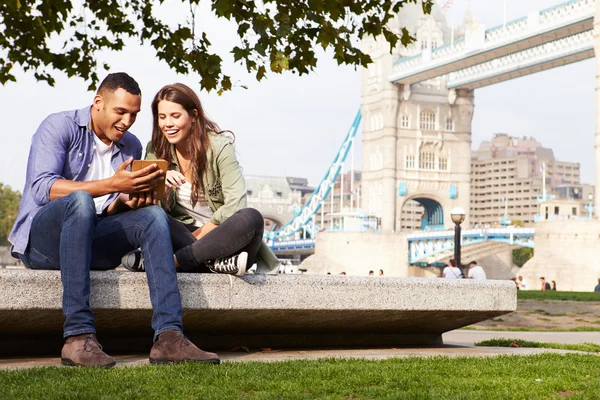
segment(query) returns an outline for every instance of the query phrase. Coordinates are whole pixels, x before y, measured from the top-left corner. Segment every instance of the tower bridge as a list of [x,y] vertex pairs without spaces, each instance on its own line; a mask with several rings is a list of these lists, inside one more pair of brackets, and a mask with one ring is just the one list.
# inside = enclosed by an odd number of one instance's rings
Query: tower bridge
[[[380,219],[380,242],[385,242],[388,235],[399,235],[404,225],[406,205],[418,203],[423,211],[422,229],[436,232],[418,232],[403,236],[406,258],[398,268],[400,275],[406,275],[408,263],[439,261],[448,257],[454,243],[446,230],[454,226],[450,219],[449,209],[459,206],[466,210],[465,228],[470,227],[471,127],[474,109],[475,89],[593,57],[600,50],[600,3],[594,0],[571,0],[486,30],[467,13],[456,40],[440,9],[434,6],[431,15],[424,15],[419,5],[406,5],[390,27],[398,31],[405,26],[416,37],[416,42],[406,48],[399,46],[390,53],[388,43],[383,38],[364,37],[363,46],[374,62],[363,70],[361,108],[326,174],[309,201],[280,229],[266,233],[267,241],[280,247],[294,246],[285,242],[300,239],[300,233],[310,228],[315,233],[317,215],[324,212],[322,206],[350,153],[351,155],[357,132],[362,124],[363,157],[361,209],[366,214]],[[493,240],[494,251],[519,246],[533,247],[534,229],[525,231],[465,231],[464,245],[474,250]],[[600,134],[596,133],[596,214],[600,210]],[[339,239],[358,246],[369,241],[365,236]],[[328,233],[326,242],[330,250],[341,251]],[[319,256],[318,234],[316,252],[311,264],[318,265]],[[305,241],[300,245],[304,252],[311,244]],[[395,237],[389,237],[389,243],[398,243]],[[355,260],[356,265],[364,264],[364,259]],[[586,225],[585,231],[596,229]],[[596,90],[600,105],[600,91]]]

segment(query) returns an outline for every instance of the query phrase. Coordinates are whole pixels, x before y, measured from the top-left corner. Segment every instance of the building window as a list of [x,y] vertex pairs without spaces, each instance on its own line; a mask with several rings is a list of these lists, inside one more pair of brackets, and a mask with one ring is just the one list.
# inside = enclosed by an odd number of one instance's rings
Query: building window
[[383,117],[380,113],[376,113],[370,117],[370,126],[372,131],[383,129],[384,125]]
[[422,111],[420,115],[420,129],[425,130],[434,130],[435,128],[435,112],[425,110],[427,111]]
[[248,190],[247,192],[247,196],[252,196],[252,192],[253,194],[252,190]]
[[442,170],[447,170],[448,168],[448,162],[446,157],[440,157],[439,162],[439,169]]
[[438,47],[437,42],[438,41],[432,40],[431,44],[431,48],[434,49]]
[[420,155],[420,169],[426,169],[430,170],[435,168],[435,154],[432,152],[422,152]]
[[446,131],[450,131],[450,132],[454,131],[454,120],[453,122],[452,118],[446,118],[445,125],[445,127]]
[[409,116],[407,115],[402,115],[401,118],[401,128],[410,128],[410,123]]
[[428,41],[426,40],[422,40],[421,43],[421,50],[425,50],[427,47]]
[[406,158],[406,169],[411,169],[415,168],[415,156],[413,155],[407,155]]

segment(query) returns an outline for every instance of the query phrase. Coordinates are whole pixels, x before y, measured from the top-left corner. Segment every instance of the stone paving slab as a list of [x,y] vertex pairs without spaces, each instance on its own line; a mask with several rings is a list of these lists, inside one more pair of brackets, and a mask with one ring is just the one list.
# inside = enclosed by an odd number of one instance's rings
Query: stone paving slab
[[[515,285],[509,281],[484,281],[417,278],[293,275],[246,275],[240,278],[213,274],[177,274],[182,297],[185,334],[201,346],[211,349],[227,349],[234,345],[243,345],[251,348],[370,347],[376,346],[389,347],[411,344],[442,344],[442,333],[514,311],[517,306]],[[0,357],[23,348],[38,356],[43,348],[55,355],[62,345],[62,288],[59,271],[0,270]],[[99,339],[109,351],[143,351],[150,347],[152,334],[150,327],[151,308],[145,274],[115,271],[93,271],[90,303],[94,310]]]

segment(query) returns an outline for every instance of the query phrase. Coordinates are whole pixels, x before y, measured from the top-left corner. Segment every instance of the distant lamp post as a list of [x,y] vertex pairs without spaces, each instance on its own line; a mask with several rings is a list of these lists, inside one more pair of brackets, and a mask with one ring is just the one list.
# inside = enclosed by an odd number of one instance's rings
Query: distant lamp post
[[588,196],[589,204],[584,208],[588,209],[589,214],[589,218],[590,220],[592,219],[592,215],[595,208],[596,207],[592,205],[593,203],[593,194],[590,193]]
[[451,210],[451,218],[455,225],[454,251],[454,258],[456,262],[456,266],[461,269],[461,263],[460,259],[461,255],[461,229],[460,224],[464,221],[465,217],[465,210],[461,207],[456,207]]

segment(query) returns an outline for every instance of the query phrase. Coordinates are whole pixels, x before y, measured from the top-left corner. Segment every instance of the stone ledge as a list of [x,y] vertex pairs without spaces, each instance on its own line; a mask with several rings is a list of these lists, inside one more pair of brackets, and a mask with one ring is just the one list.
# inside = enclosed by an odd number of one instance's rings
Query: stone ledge
[[[205,347],[222,348],[237,344],[253,347],[352,346],[388,346],[408,344],[441,344],[442,333],[517,310],[516,289],[511,281],[482,281],[415,278],[291,275],[249,275],[239,278],[224,275],[202,274],[178,274],[184,312],[184,329],[186,334]],[[62,289],[59,271],[0,270],[0,354],[17,347],[22,349],[38,341],[53,340],[52,347],[60,346],[63,320],[61,301]],[[149,348],[152,332],[150,327],[151,307],[145,274],[114,271],[92,272],[91,304],[95,314],[98,334],[106,348],[132,350],[137,347]],[[112,341],[121,345],[112,348]]]

